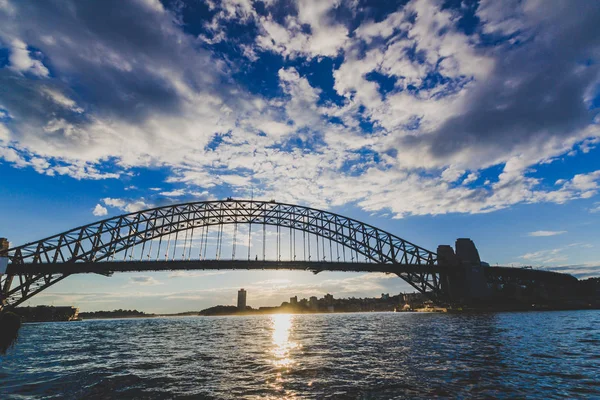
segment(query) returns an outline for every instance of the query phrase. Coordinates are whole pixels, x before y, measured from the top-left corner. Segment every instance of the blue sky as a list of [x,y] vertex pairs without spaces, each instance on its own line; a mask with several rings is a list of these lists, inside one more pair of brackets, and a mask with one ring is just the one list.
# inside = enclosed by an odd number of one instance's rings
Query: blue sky
[[[492,264],[540,267],[573,273],[580,277],[600,275],[598,224],[600,217],[600,115],[600,3],[589,1],[454,1],[416,0],[396,2],[358,1],[180,1],[134,0],[126,2],[0,0],[0,233],[17,245],[99,219],[162,204],[230,197],[268,199],[323,208],[365,221],[432,250],[459,237],[473,237],[483,258]],[[83,309],[134,308],[157,312],[195,310],[216,304],[233,304],[237,287],[249,288],[249,305],[273,305],[293,295],[371,296],[410,290],[401,280],[380,275],[282,272],[261,272],[120,274],[110,277],[73,276],[33,299],[30,303],[75,304]]]

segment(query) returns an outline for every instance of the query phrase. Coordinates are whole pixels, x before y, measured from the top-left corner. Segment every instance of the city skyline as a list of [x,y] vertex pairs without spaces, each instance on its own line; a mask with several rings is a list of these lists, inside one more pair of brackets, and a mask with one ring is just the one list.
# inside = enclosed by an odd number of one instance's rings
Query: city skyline
[[[165,204],[224,198],[274,200],[319,208],[364,221],[432,251],[461,237],[473,238],[483,260],[493,265],[535,266],[585,277],[600,275],[600,195],[600,140],[599,7],[592,2],[558,2],[551,8],[535,2],[498,3],[412,0],[394,3],[302,1],[291,7],[282,2],[233,1],[197,3],[152,0],[97,4],[90,2],[21,2],[0,0],[0,184],[1,235],[17,246],[97,220]],[[150,312],[177,312],[225,302],[236,305],[235,292],[240,286],[257,295],[256,306],[279,303],[294,295],[331,293],[340,297],[371,297],[380,293],[412,291],[400,278],[381,274],[279,271],[178,271],[117,274],[109,278],[95,275],[73,276],[30,300],[27,304],[73,305],[87,311],[131,307]]]
[[282,314],[314,312],[359,312],[382,311],[399,311],[405,305],[415,304],[423,308],[427,304],[433,308],[433,303],[424,294],[416,292],[412,293],[400,293],[396,294],[382,293],[378,296],[361,298],[352,297],[344,298],[337,298],[329,293],[320,297],[314,296],[304,297],[299,299],[297,295],[290,297],[288,301],[284,301],[279,304],[272,304],[264,306],[253,306],[247,303],[247,291],[243,288],[238,290],[237,304],[233,310],[231,304],[216,304],[203,310],[190,310],[184,314],[197,312],[201,315],[244,315],[260,313],[271,313]]

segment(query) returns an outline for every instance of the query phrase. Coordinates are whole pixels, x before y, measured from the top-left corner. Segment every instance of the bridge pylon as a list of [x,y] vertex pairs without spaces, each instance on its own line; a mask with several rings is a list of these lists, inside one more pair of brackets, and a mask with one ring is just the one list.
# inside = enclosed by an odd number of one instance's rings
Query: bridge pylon
[[487,284],[484,268],[489,265],[481,260],[477,248],[472,240],[468,238],[458,238],[455,243],[455,249],[448,245],[440,245],[437,249],[437,254],[438,264],[443,267],[444,272],[439,275],[442,282],[442,289],[450,303],[463,305],[476,303],[478,301],[486,300],[490,295]]

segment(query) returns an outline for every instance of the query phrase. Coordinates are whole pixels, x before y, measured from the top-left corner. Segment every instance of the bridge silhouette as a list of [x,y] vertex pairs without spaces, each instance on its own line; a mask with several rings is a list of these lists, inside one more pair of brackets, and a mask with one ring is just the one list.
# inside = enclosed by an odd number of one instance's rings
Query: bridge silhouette
[[[318,209],[271,201],[238,200],[228,199],[171,205],[144,210],[110,218],[72,229],[68,231],[17,247],[0,249],[0,256],[8,259],[5,274],[0,275],[0,311],[13,308],[72,274],[95,273],[108,276],[115,272],[220,269],[227,270],[282,269],[311,271],[315,273],[326,271],[379,272],[395,274],[436,303],[442,305],[465,299],[465,294],[477,291],[475,286],[515,282],[520,285],[543,281],[560,283],[576,279],[568,275],[542,271],[489,266],[481,274],[481,262],[474,246],[476,257],[457,257],[449,246],[441,246],[437,252],[432,252],[390,233],[354,219]],[[465,284],[465,278],[469,281],[470,289]]]

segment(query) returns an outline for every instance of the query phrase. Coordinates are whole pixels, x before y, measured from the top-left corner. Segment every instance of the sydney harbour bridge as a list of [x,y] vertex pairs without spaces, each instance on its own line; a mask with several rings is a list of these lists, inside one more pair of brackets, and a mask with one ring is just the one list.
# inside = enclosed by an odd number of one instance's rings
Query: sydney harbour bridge
[[490,301],[509,289],[544,297],[550,292],[567,295],[577,281],[573,276],[546,271],[519,268],[491,267],[481,261],[473,242],[468,239],[457,239],[456,250],[449,246],[440,246],[433,252],[371,225],[327,211],[272,201],[240,200],[227,199],[220,201],[206,201],[164,206],[127,214],[95,222],[33,242],[10,248],[4,239],[0,245],[0,311],[14,308],[44,290],[73,274],[92,273],[109,276],[115,272],[218,269],[229,270],[304,270],[316,273],[323,271],[379,272],[397,275],[438,305],[462,305]]

